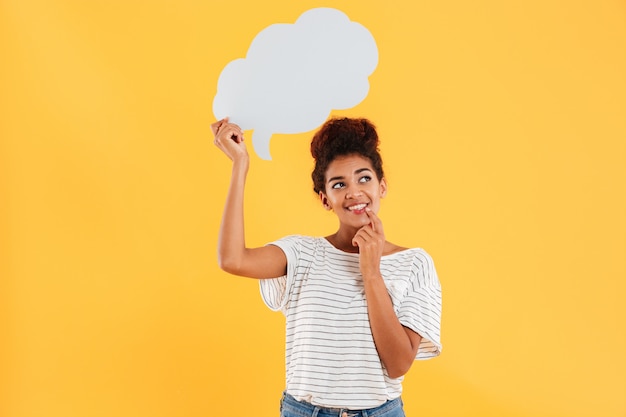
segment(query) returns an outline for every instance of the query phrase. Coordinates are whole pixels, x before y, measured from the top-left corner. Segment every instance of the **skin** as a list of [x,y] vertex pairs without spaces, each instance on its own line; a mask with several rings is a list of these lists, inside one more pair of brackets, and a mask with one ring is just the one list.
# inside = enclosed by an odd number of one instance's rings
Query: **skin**
[[[370,325],[379,356],[390,377],[397,378],[407,373],[415,358],[421,338],[419,334],[403,326],[396,316],[380,270],[381,257],[405,249],[389,242],[385,238],[382,222],[377,215],[380,208],[380,201],[387,193],[386,180],[377,178],[369,160],[356,154],[337,158],[330,164],[326,172],[325,190],[319,194],[322,205],[336,214],[339,221],[339,227],[336,233],[325,238],[338,249],[359,254],[360,269],[363,279]],[[245,243],[243,203],[245,182],[249,166],[249,158],[242,129],[225,118],[210,126],[215,136],[214,143],[233,161],[231,178],[218,239],[218,264],[224,271],[236,275],[260,279],[273,278],[285,275],[287,270],[287,259],[281,249],[273,245],[254,248],[248,248]]]

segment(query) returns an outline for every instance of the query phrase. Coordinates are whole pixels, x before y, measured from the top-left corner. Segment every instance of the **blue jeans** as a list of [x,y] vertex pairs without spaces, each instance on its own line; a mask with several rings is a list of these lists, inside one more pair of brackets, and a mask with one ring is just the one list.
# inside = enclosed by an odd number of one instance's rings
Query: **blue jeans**
[[281,400],[280,417],[405,417],[402,401],[400,397],[389,401],[375,408],[360,410],[339,409],[318,407],[303,401],[299,401],[285,392]]

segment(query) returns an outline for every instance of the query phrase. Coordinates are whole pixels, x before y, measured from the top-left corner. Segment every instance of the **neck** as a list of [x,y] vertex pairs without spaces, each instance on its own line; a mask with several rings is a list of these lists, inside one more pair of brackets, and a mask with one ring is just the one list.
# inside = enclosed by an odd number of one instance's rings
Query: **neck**
[[347,252],[354,253],[358,253],[358,247],[353,246],[352,240],[357,231],[358,230],[346,230],[340,228],[336,233],[327,237],[327,240],[334,246],[338,249]]

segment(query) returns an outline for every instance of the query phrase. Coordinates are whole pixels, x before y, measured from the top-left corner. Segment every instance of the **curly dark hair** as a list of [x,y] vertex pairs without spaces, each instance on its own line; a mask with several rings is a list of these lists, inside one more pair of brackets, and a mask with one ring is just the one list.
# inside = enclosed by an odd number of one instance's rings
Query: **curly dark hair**
[[382,158],[378,149],[379,141],[375,126],[369,120],[362,118],[331,118],[316,132],[311,143],[311,153],[316,162],[312,173],[313,189],[318,195],[320,191],[325,191],[325,174],[331,162],[338,157],[358,154],[370,161],[379,181],[384,177],[382,165]]

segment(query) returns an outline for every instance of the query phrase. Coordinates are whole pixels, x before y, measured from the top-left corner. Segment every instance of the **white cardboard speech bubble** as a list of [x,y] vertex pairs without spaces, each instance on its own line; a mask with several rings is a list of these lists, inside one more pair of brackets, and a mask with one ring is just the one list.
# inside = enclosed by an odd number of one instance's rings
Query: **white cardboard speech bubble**
[[374,38],[364,26],[351,20],[341,11],[330,8],[316,8],[303,13],[294,24],[274,24],[266,28],[255,37],[249,48],[245,59],[236,59],[225,66],[219,77],[217,93],[213,102],[214,116],[219,120],[227,116],[244,130],[255,130],[252,139],[255,152],[263,159],[271,159],[269,148],[270,137],[275,133],[293,134],[309,131],[319,126],[326,120],[333,109],[346,109],[356,106],[367,96],[369,89],[368,77],[376,68],[378,61],[378,51]]

